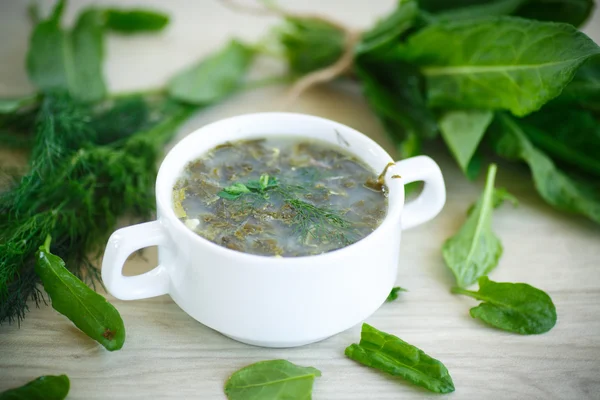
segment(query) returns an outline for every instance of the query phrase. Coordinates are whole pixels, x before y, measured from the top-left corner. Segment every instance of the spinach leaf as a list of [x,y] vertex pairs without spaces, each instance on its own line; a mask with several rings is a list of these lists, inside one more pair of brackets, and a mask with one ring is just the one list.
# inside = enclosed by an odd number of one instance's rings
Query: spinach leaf
[[255,363],[236,371],[227,381],[225,385],[225,392],[229,400],[265,400],[312,399],[312,391],[314,379],[321,376],[321,372],[313,367],[302,367],[285,360],[270,360]]
[[4,98],[0,99],[0,114],[8,114],[13,113],[19,110],[20,108],[30,106],[34,104],[38,101],[38,94],[32,94],[14,98]]
[[563,106],[574,104],[584,108],[596,111],[600,111],[600,56],[596,56],[591,58],[580,67],[572,81],[568,84],[560,95],[547,105],[551,106],[565,107]]
[[284,55],[291,73],[297,75],[303,75],[328,66],[334,63],[341,57],[344,52],[346,38],[345,33],[337,27],[317,19],[305,18],[286,18],[284,23],[276,32],[278,39],[284,50]]
[[[400,62],[375,63],[363,61],[359,61],[355,67],[357,73],[362,83],[364,95],[371,108],[380,119],[391,138],[398,142],[402,143],[413,135],[419,138],[434,138],[437,133],[437,126],[433,115],[426,105],[422,95],[420,86],[421,80],[417,72],[407,64]],[[411,156],[417,154],[403,154],[403,156]]]
[[600,177],[600,160],[598,156],[600,152],[600,124],[592,114],[586,110],[572,109],[562,109],[559,113],[554,108],[542,110],[523,119],[521,124],[524,128],[525,133],[532,144],[556,160],[566,163],[583,171]]
[[68,377],[65,375],[55,376],[50,375],[39,377],[23,386],[0,393],[0,400],[21,400],[25,399],[30,400],[62,400],[66,398],[70,388],[70,383]]
[[491,281],[488,277],[484,276],[479,279],[479,288],[477,292],[465,290],[457,287],[451,289],[453,293],[466,295],[484,302],[470,310],[471,317],[477,318],[490,325],[511,332],[522,334],[538,334],[547,332],[553,328],[557,319],[556,309],[550,297],[543,291],[524,283],[502,283]]
[[494,147],[499,154],[510,159],[520,159],[526,162],[531,169],[535,186],[538,192],[545,201],[560,210],[581,214],[600,224],[600,190],[590,183],[573,179],[558,169],[550,158],[531,144],[526,135],[520,122],[507,115],[499,114],[497,120],[494,124]]
[[123,322],[117,310],[100,295],[92,290],[65,268],[65,262],[60,258],[50,253],[50,237],[48,237],[44,245],[40,247],[34,270],[41,280],[45,289],[52,301],[53,308],[68,318],[80,329],[91,338],[103,345],[107,350],[112,351],[121,349],[125,340],[125,330]]
[[493,232],[491,226],[494,203],[494,183],[497,167],[493,163],[488,170],[484,192],[472,212],[469,213],[466,221],[457,233],[443,244],[442,252],[444,260],[455,276],[458,286],[466,287],[476,282],[479,277],[486,275],[496,266],[503,251],[500,241]]
[[428,104],[433,107],[496,109],[506,109],[518,116],[523,116],[540,108],[544,103],[557,96],[573,77],[578,67],[590,57],[600,53],[600,49],[591,39],[568,24],[546,23],[511,17],[494,18],[434,23],[424,28],[410,37],[405,44],[398,45],[388,57],[417,64],[426,80]]
[[381,20],[371,29],[364,33],[360,41],[355,50],[357,55],[362,55],[384,50],[399,40],[402,34],[413,26],[418,15],[418,6],[416,0],[400,0],[395,10],[390,14]]
[[156,11],[139,9],[132,10],[106,9],[106,27],[111,30],[122,33],[152,32],[162,30],[169,22],[169,17],[165,14]]
[[393,287],[391,291],[386,300],[388,303],[397,299],[399,295],[399,292],[407,292],[408,290],[398,286],[399,287]]
[[438,124],[443,138],[460,167],[469,179],[474,179],[479,171],[480,162],[476,162],[473,159],[476,150],[493,118],[493,112],[485,110],[450,110],[443,113],[438,119]]
[[103,39],[103,21],[102,14],[99,10],[91,9],[81,13],[71,33],[61,29],[60,22],[65,1],[61,0],[57,3],[51,16],[37,24],[33,31],[27,56],[27,71],[32,82],[43,91],[59,89],[67,91],[75,98],[84,101],[96,101],[105,96],[106,88],[102,77]]
[[219,100],[235,91],[240,86],[241,82],[249,67],[254,55],[254,51],[242,43],[233,39],[226,47],[175,76],[169,83],[169,94],[176,99],[186,102],[199,105],[210,104]]
[[378,330],[364,322],[362,326],[361,339],[359,344],[353,344],[346,348],[345,353],[349,358],[362,364],[405,379],[417,385],[437,393],[449,393],[454,391],[454,385],[447,369],[441,362],[431,357],[416,347],[405,342],[397,337]]

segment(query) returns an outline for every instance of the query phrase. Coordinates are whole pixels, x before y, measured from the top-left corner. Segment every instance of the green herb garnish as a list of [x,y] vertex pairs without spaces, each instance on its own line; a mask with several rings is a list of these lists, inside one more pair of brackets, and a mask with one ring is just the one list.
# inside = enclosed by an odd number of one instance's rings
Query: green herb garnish
[[5,391],[0,394],[0,400],[19,400],[23,399],[32,400],[62,400],[67,397],[70,387],[70,383],[68,377],[64,375],[55,376],[49,375],[39,377],[23,386]]
[[234,373],[227,381],[225,385],[225,392],[229,400],[261,400],[312,399],[312,391],[314,379],[321,376],[321,372],[314,367],[302,367],[285,360],[270,360],[255,363],[247,366]]
[[452,289],[453,293],[466,295],[483,302],[470,310],[471,317],[477,318],[490,325],[500,329],[521,334],[538,334],[547,332],[553,328],[557,320],[556,309],[550,297],[543,291],[524,283],[493,282],[486,276],[479,278],[479,290],[475,292],[456,287]]
[[437,393],[449,393],[454,391],[454,385],[447,369],[441,362],[431,357],[416,347],[405,342],[399,338],[381,331],[365,323],[362,327],[360,344],[351,344],[344,352],[351,359],[369,367],[374,368],[395,376],[399,376],[417,385]]
[[407,292],[408,290],[398,286],[397,287],[393,287],[388,296],[386,300],[388,302],[390,302],[396,300],[399,296],[399,292]]

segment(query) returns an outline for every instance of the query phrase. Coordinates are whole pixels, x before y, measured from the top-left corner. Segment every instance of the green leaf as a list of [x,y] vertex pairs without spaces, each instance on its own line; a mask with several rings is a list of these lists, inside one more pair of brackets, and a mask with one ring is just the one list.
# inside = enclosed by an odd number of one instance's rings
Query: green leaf
[[398,298],[399,294],[399,292],[407,292],[408,290],[398,286],[399,287],[393,287],[391,291],[386,300],[386,302],[390,302],[395,300]]
[[169,22],[169,18],[166,14],[156,11],[144,9],[121,10],[117,9],[105,9],[106,17],[106,27],[111,30],[121,33],[153,32],[162,30]]
[[455,390],[454,385],[447,369],[441,362],[431,357],[416,347],[405,342],[397,337],[378,330],[364,322],[362,326],[361,339],[359,344],[353,344],[346,348],[345,353],[349,358],[362,364],[382,371],[395,376],[399,376],[417,385],[437,393],[449,393]]
[[30,94],[32,95],[27,95],[16,98],[4,98],[0,99],[0,114],[9,114],[17,111],[21,108],[33,105],[38,101],[38,94]]
[[41,376],[23,386],[0,393],[0,400],[62,400],[66,398],[70,388],[70,383],[68,377],[64,375],[55,376],[50,375],[46,376]]
[[102,11],[95,9],[90,9],[80,14],[75,26],[70,35],[70,43],[71,47],[70,51],[71,57],[66,57],[66,62],[71,64],[66,66],[67,68],[66,73],[70,75],[69,82],[69,91],[73,97],[85,102],[91,102],[100,100],[105,97],[107,91],[103,77],[103,70],[102,66],[104,54],[104,20]]
[[495,125],[496,135],[494,146],[496,151],[501,155],[510,159],[520,159],[526,162],[531,169],[536,190],[546,202],[560,210],[581,214],[600,224],[600,190],[593,184],[575,180],[558,169],[549,157],[531,144],[526,135],[520,122],[507,115],[499,114]]
[[600,56],[596,56],[591,58],[579,68],[573,79],[565,88],[561,94],[547,105],[562,107],[565,105],[577,105],[584,108],[596,111],[600,111]]
[[361,40],[355,49],[356,55],[362,55],[383,50],[399,41],[402,34],[413,26],[418,15],[418,6],[416,0],[400,0],[395,10],[389,15],[377,22],[375,26],[363,34]]
[[518,116],[523,116],[538,109],[549,100],[557,96],[573,77],[578,67],[590,57],[600,53],[600,49],[591,39],[568,24],[540,22],[511,17],[494,18],[435,23],[426,27],[410,37],[404,45],[398,45],[390,55],[391,59],[400,59],[418,65],[426,80],[428,102],[431,107],[505,109]]
[[240,85],[248,69],[253,58],[254,52],[241,42],[233,40],[226,47],[175,76],[169,83],[169,92],[172,97],[179,100],[198,105],[211,104],[234,92]]
[[441,134],[457,162],[463,171],[470,179],[474,179],[479,169],[474,167],[472,160],[476,150],[493,118],[493,112],[488,110],[451,110],[443,113],[438,120]]
[[556,309],[550,297],[543,291],[524,283],[502,283],[491,281],[488,277],[484,276],[479,279],[479,290],[475,292],[457,288],[452,289],[453,293],[466,295],[484,302],[470,310],[471,316],[499,329],[521,334],[539,334],[547,332],[553,328],[557,319]]
[[543,151],[554,159],[566,163],[583,171],[600,177],[600,160],[598,156],[600,152],[600,123],[589,111],[574,109],[563,109],[559,111],[553,108],[549,108],[533,114],[523,119],[522,124],[525,133],[534,146]]
[[234,200],[246,193],[250,193],[251,191],[247,186],[241,183],[235,183],[225,188],[217,194],[220,197],[227,200]]
[[497,264],[502,254],[503,249],[499,239],[494,234],[491,227],[494,204],[494,183],[497,167],[493,163],[488,170],[484,192],[473,210],[468,216],[466,221],[457,233],[446,241],[443,246],[442,252],[445,263],[455,276],[458,286],[466,287],[476,282],[478,278],[489,273]]
[[225,392],[229,400],[286,400],[299,399],[308,400],[312,399],[312,391],[314,379],[321,376],[321,372],[313,367],[302,367],[285,360],[271,360],[254,363],[235,372],[227,381],[225,385]]
[[117,310],[100,295],[92,290],[65,268],[65,264],[62,259],[50,253],[50,238],[48,237],[44,245],[40,247],[35,266],[35,271],[41,280],[45,289],[52,301],[53,308],[68,318],[80,329],[91,338],[103,345],[107,350],[112,351],[121,349],[125,340],[125,330],[123,322]]
[[276,34],[280,43],[283,47],[285,59],[287,60],[290,72],[296,75],[303,75],[328,66],[334,63],[341,57],[344,52],[346,39],[345,33],[335,26],[321,20],[309,18],[286,18],[285,23],[276,30]]
[[79,17],[72,32],[67,32],[60,27],[60,19],[64,5],[62,1],[57,4],[51,17],[38,23],[33,31],[27,56],[27,71],[32,82],[42,91],[55,90],[66,90],[75,98],[84,101],[96,101],[105,96],[106,89],[102,73],[103,43],[103,19],[101,10],[91,9],[83,12]]

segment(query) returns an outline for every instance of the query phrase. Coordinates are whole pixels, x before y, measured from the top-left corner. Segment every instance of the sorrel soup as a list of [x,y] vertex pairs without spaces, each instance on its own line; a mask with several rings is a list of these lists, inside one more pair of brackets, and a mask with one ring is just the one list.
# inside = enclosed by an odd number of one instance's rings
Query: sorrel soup
[[345,247],[369,235],[383,220],[387,211],[386,187],[379,176],[360,160],[337,147],[322,141],[297,140],[289,138],[266,139],[239,141],[220,145],[186,166],[173,191],[174,211],[187,227],[202,237],[227,248],[251,254],[288,257],[315,255]]

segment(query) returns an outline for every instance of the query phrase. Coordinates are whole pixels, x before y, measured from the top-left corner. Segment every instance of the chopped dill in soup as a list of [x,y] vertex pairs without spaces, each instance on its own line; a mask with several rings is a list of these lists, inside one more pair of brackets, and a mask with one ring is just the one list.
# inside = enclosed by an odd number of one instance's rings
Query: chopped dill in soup
[[260,255],[289,257],[315,255],[345,247],[367,236],[380,225],[387,212],[386,188],[380,177],[359,159],[328,143],[287,138],[272,138],[232,142],[220,145],[186,166],[173,191],[173,203],[176,214],[187,227],[199,235],[221,246],[242,252]]

